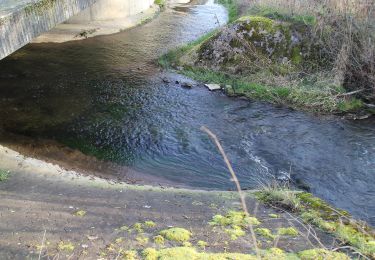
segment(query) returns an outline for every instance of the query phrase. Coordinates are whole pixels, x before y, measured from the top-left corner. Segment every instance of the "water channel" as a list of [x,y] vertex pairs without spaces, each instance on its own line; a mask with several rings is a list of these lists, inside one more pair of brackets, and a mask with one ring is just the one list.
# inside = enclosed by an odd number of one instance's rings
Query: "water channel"
[[203,124],[216,133],[225,148],[243,187],[256,188],[275,179],[291,178],[294,184],[307,189],[338,207],[348,210],[354,215],[375,224],[375,120],[348,121],[335,116],[318,116],[260,102],[227,97],[221,92],[210,92],[198,84],[191,89],[182,88],[180,82],[191,81],[173,72],[162,71],[157,64],[158,57],[170,49],[196,39],[200,36],[225,23],[227,16],[225,8],[210,1],[194,1],[189,4],[175,6],[164,11],[154,20],[146,24],[117,34],[58,44],[30,44],[0,62],[0,144],[16,143],[20,135],[37,140],[48,139],[82,151],[103,160],[110,161],[142,173],[185,186],[210,189],[232,189],[233,185],[221,157],[213,143],[200,129]]

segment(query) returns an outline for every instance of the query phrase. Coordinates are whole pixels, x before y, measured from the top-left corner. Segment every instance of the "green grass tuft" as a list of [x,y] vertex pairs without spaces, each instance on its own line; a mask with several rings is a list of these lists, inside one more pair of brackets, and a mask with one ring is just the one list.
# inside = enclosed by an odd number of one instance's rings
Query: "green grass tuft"
[[237,19],[239,15],[239,8],[237,2],[237,0],[217,0],[217,4],[218,3],[222,5],[227,9],[228,13],[228,22],[230,23]]
[[8,180],[10,175],[9,172],[9,171],[4,170],[0,169],[0,182]]

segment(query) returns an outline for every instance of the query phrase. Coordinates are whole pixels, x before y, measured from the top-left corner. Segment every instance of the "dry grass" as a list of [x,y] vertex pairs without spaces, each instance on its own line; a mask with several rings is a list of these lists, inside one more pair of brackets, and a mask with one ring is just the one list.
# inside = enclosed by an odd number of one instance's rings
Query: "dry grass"
[[[375,1],[371,0],[318,0],[313,1],[307,0],[285,0],[281,1],[271,0],[259,0],[255,1],[247,1],[250,9],[255,6],[261,6],[289,16],[308,17],[315,17],[314,32],[314,37],[311,41],[319,41],[324,43],[325,49],[322,53],[322,59],[325,59],[335,78],[336,85],[341,85],[345,87],[347,91],[360,90],[354,93],[352,93],[368,102],[375,102]],[[243,0],[238,0],[243,7]]]

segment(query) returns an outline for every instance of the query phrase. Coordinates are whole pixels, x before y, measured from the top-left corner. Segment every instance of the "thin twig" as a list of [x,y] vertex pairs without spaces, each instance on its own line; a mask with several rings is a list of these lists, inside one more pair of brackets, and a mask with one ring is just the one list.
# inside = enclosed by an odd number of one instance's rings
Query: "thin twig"
[[45,236],[46,234],[46,230],[44,230],[43,239],[42,238],[42,243],[39,254],[38,260],[42,259],[41,258],[42,251],[44,246]]
[[[235,183],[237,190],[238,193],[240,197],[242,207],[246,217],[250,217],[250,215],[248,211],[245,199],[245,196],[242,190],[238,179],[225,152],[218,139],[215,134],[206,127],[202,125],[201,130],[207,133],[215,143],[218,148],[231,175],[233,180]],[[256,237],[253,227],[250,223],[249,226],[255,249],[257,256],[258,259],[261,259]]]
[[336,97],[341,97],[348,96],[359,93],[365,90],[366,89],[361,89],[357,90],[349,92],[336,95]]
[[351,246],[341,246],[343,247],[339,247],[332,249],[333,252],[344,249],[349,249],[353,251],[353,254],[357,254],[362,257],[364,258],[362,259],[370,260],[370,258],[357,251],[356,248],[355,248]]

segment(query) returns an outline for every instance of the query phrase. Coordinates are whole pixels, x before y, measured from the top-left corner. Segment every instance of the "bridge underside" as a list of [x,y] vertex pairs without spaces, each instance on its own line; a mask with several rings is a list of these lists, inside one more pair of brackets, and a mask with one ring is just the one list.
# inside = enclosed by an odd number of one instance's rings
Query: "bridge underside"
[[28,43],[41,34],[48,31],[56,26],[56,25],[66,21],[70,18],[69,23],[78,23],[88,21],[107,20],[121,18],[141,12],[149,8],[154,0],[60,0],[4,0],[0,2],[0,60]]

